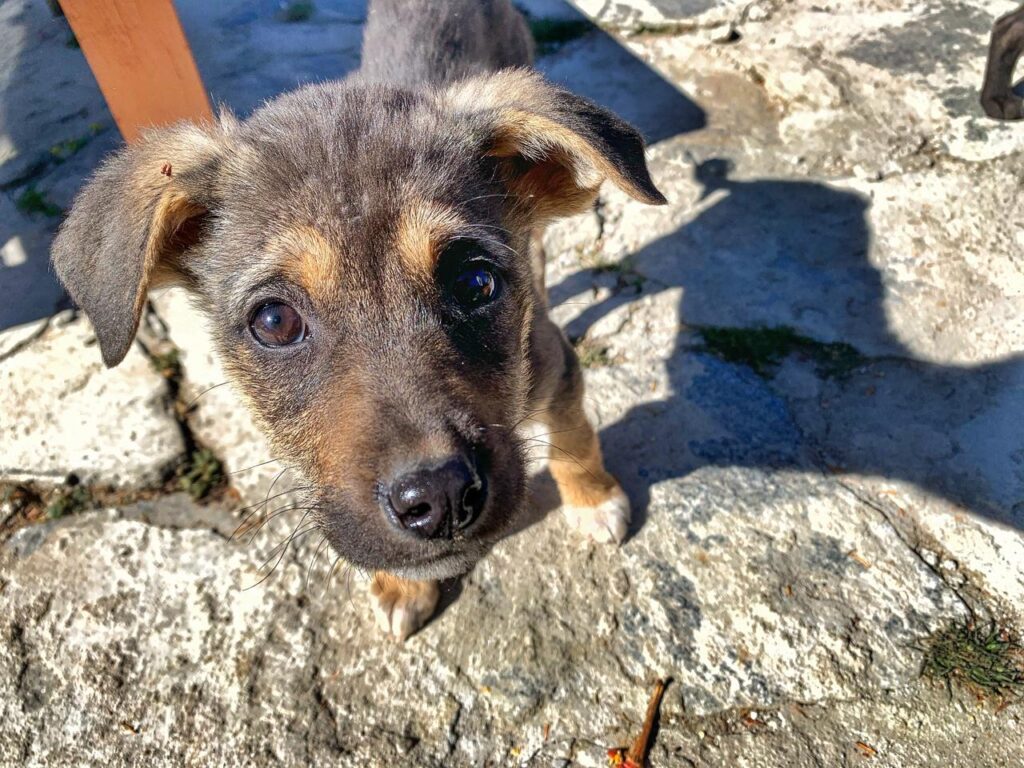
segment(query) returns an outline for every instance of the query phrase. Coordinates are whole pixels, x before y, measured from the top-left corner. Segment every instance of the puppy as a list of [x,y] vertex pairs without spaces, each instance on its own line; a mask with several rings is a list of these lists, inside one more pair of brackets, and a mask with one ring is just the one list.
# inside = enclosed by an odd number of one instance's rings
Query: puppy
[[627,530],[630,506],[617,481],[604,469],[598,439],[583,413],[581,372],[573,348],[546,314],[542,253],[530,245],[550,220],[587,210],[605,178],[646,204],[666,202],[648,175],[641,135],[608,111],[547,82],[531,68],[532,44],[528,26],[507,0],[377,0],[370,5],[361,70],[343,81],[312,85],[274,99],[242,123],[225,114],[216,125],[183,124],[157,131],[110,157],[80,193],[53,246],[53,265],[70,294],[92,320],[105,364],[117,366],[132,343],[149,289],[172,282],[185,286],[208,317],[225,368],[267,431],[274,447],[297,464],[313,486],[318,523],[338,555],[375,574],[370,587],[380,624],[402,639],[426,621],[438,601],[437,580],[465,572],[514,526],[525,497],[524,441],[516,432],[531,421],[542,424],[553,449],[552,469],[572,528],[600,542],[621,542]]

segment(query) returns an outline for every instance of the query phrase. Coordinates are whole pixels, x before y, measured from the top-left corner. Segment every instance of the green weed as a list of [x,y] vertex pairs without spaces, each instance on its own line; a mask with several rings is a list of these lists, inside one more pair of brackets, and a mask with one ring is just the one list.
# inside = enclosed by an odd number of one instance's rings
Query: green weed
[[31,214],[36,213],[51,217],[56,217],[62,214],[62,209],[50,201],[45,194],[39,191],[33,186],[28,186],[16,200],[16,205],[22,212]]
[[1000,707],[1021,699],[1024,694],[1024,647],[1011,638],[1009,632],[993,623],[982,627],[969,622],[951,625],[932,636],[924,644],[925,655],[921,671],[922,677],[942,682],[950,688],[954,683],[962,686],[980,698],[991,701]]
[[780,363],[791,354],[802,354],[814,362],[820,375],[833,378],[842,378],[847,376],[856,368],[864,363],[864,357],[851,345],[840,342],[821,342],[798,334],[792,328],[784,327],[748,328],[704,327],[698,329],[703,339],[705,350],[726,361],[746,365],[763,378],[771,378]]
[[222,486],[227,481],[221,462],[209,449],[202,448],[194,451],[179,471],[179,485],[181,489],[189,494],[194,500],[199,501],[209,496],[212,491]]

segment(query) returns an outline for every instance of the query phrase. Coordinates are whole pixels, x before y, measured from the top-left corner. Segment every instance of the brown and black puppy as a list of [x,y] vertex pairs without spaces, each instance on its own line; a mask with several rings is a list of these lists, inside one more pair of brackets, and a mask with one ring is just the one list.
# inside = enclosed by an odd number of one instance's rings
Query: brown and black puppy
[[665,202],[648,175],[641,136],[614,115],[551,84],[527,68],[532,52],[528,28],[507,0],[376,0],[370,10],[362,70],[344,81],[309,86],[268,103],[243,123],[224,116],[217,125],[182,125],[155,132],[107,160],[80,194],[53,247],[53,260],[62,281],[93,322],[104,360],[110,367],[122,360],[134,337],[148,290],[172,280],[185,285],[207,315],[225,366],[281,452],[298,463],[314,487],[319,524],[338,553],[354,564],[376,572],[371,589],[381,624],[401,638],[415,630],[435,608],[438,580],[466,571],[512,526],[524,503],[524,442],[516,432],[532,420],[543,425],[555,452],[552,469],[573,526],[598,541],[620,542],[629,522],[629,505],[617,482],[604,470],[598,441],[583,412],[581,375],[573,349],[546,315],[542,265],[531,258],[531,240],[548,221],[587,209],[605,178],[648,204]]

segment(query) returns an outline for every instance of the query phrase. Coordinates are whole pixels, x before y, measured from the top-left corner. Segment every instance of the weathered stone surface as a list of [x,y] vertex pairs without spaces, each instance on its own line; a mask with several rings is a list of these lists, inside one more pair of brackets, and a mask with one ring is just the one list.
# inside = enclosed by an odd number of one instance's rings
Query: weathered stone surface
[[[226,381],[199,314],[175,291],[155,299],[183,361],[182,399],[193,435],[221,455],[249,510],[201,507],[175,496],[20,530],[0,548],[0,764],[69,764],[604,765],[604,750],[635,735],[653,677],[673,675],[651,764],[713,766],[923,765],[984,767],[1022,764],[1019,706],[998,712],[918,681],[923,638],[970,611],[1024,629],[1024,359],[1024,195],[1024,131],[984,118],[976,104],[990,23],[1014,2],[717,2],[713,0],[586,2],[577,4],[598,26],[551,47],[538,64],[553,79],[620,112],[649,138],[652,172],[671,204],[647,208],[606,187],[597,210],[551,228],[546,238],[554,316],[592,351],[587,405],[599,425],[609,467],[622,480],[637,510],[633,534],[621,550],[589,548],[567,536],[549,479],[536,479],[534,524],[502,544],[459,584],[447,585],[440,616],[402,647],[385,640],[375,627],[358,576],[335,562],[286,491],[299,481],[278,475],[283,467]],[[339,76],[356,66],[364,2],[319,0],[309,22],[283,24],[275,4],[176,2],[210,91],[242,112],[300,81]],[[144,426],[165,437],[171,413],[156,406],[167,391],[136,350],[124,371],[104,372],[80,322],[70,330],[27,326],[0,336],[0,377],[17,367],[16,411],[0,407],[0,428],[86,414],[106,450]],[[73,84],[90,79],[79,54],[47,55],[64,29],[25,0],[9,0],[0,12],[5,112],[59,61]],[[109,117],[93,91],[3,123],[7,175],[24,173],[17,158],[47,155],[51,145]],[[115,138],[108,129],[61,163],[49,160],[30,180],[61,208]],[[802,337],[798,347],[768,351],[755,370],[707,344],[702,328],[742,333],[786,326]],[[21,237],[31,275],[43,275],[50,220],[11,211],[4,242]],[[100,476],[139,482],[161,462],[111,451]],[[14,256],[3,250],[0,290],[25,318],[42,315],[7,278]],[[579,18],[579,11],[557,0],[528,0],[533,17]],[[63,386],[80,379],[96,397],[51,411]],[[45,439],[65,448],[70,428],[55,420]],[[17,439],[17,450],[39,450],[39,441]]]
[[514,750],[547,750],[540,737],[547,722],[554,742],[574,751],[580,764],[600,764],[604,747],[625,741],[642,710],[651,678],[669,673],[677,680],[665,708],[664,736],[682,715],[699,716],[750,703],[765,706],[870,696],[914,681],[919,663],[913,642],[962,610],[954,594],[900,541],[882,517],[833,481],[806,476],[707,468],[683,479],[653,484],[643,526],[623,550],[580,548],[554,514],[499,546],[457,589],[458,597],[427,629],[400,648],[376,634],[363,594],[338,575],[324,594],[331,558],[313,560],[318,540],[307,536],[263,584],[254,565],[298,520],[258,539],[253,552],[223,538],[230,524],[188,519],[188,504],[179,501],[176,519],[134,520],[103,512],[23,530],[6,543],[0,560],[2,635],[11,639],[0,647],[0,688],[5,707],[0,760],[27,754],[30,763],[190,761],[203,764],[267,759],[268,752],[285,764],[345,757],[372,765],[469,765],[510,760]]
[[[42,335],[0,361],[0,477],[14,481],[33,480],[58,484],[72,473],[85,483],[131,487],[156,485],[184,452],[182,433],[172,413],[167,384],[137,347],[133,347],[119,367],[107,370],[103,365],[90,324],[83,318],[73,320],[67,314],[58,316]],[[21,336],[17,329],[8,333]]]

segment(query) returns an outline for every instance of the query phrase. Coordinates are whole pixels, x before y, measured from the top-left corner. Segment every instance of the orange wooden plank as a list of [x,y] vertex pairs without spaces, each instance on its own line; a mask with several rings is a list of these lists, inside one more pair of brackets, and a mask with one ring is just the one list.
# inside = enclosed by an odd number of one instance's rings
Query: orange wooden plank
[[141,128],[169,124],[184,119],[213,119],[209,100],[171,0],[60,0],[60,4],[123,136],[129,143],[138,138]]

